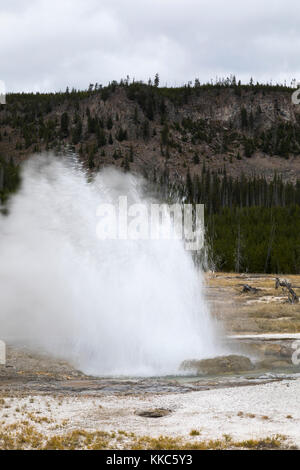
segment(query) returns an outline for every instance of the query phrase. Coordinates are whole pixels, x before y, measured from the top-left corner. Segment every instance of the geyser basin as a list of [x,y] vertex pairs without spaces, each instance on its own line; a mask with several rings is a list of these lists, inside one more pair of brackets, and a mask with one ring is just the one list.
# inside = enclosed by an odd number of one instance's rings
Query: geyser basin
[[126,195],[131,202],[148,204],[141,181],[131,175],[111,170],[102,171],[90,183],[79,166],[55,157],[35,157],[24,166],[22,189],[10,200],[9,215],[0,217],[0,292],[1,298],[0,329],[2,338],[9,337],[11,341],[42,349],[51,354],[65,359],[86,373],[97,375],[129,375],[138,376],[176,374],[182,361],[186,359],[212,357],[218,354],[213,326],[202,292],[202,277],[195,267],[181,240],[99,240],[96,233],[97,221],[97,209],[102,202],[116,204],[119,196]]

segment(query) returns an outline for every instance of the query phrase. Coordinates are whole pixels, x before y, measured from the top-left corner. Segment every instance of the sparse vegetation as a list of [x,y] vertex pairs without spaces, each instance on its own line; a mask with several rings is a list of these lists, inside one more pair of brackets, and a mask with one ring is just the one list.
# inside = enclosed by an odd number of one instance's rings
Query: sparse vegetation
[[[26,421],[10,425],[2,426],[0,432],[0,450],[19,450],[23,449],[44,450],[77,450],[81,449],[92,450],[117,449],[140,450],[148,449],[155,450],[214,450],[235,449],[239,448],[244,449],[284,449],[289,448],[286,442],[285,436],[278,435],[255,440],[234,441],[229,435],[224,435],[222,439],[210,440],[197,440],[193,441],[182,437],[175,438],[167,436],[162,436],[155,438],[148,436],[137,436],[133,433],[128,433],[124,431],[112,432],[95,431],[91,432],[80,429],[73,430],[63,434],[46,435],[38,430]],[[199,436],[196,431],[192,436]]]

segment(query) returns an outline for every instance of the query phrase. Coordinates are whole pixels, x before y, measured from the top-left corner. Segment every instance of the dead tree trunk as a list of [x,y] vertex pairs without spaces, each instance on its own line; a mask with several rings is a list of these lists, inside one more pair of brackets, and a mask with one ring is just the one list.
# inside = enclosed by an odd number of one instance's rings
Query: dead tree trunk
[[299,298],[295,292],[292,288],[291,284],[288,280],[284,279],[276,278],[275,283],[275,289],[277,289],[280,287],[282,287],[283,291],[287,290],[288,292],[288,302],[292,304],[299,303]]

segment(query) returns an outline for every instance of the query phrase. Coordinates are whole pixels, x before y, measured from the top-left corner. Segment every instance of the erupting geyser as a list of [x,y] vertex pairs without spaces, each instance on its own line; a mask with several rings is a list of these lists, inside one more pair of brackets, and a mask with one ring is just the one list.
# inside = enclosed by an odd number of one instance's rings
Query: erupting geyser
[[10,200],[9,215],[0,217],[0,338],[10,338],[11,342],[20,343],[65,359],[86,373],[98,375],[163,375],[177,373],[180,363],[186,359],[216,356],[214,329],[202,294],[201,274],[195,269],[191,257],[180,240],[99,240],[96,233],[98,207],[100,203],[115,203],[120,195],[127,195],[129,201],[148,203],[139,180],[131,175],[111,170],[102,171],[90,182],[80,168],[61,159],[41,156],[32,158],[23,169],[22,189]]

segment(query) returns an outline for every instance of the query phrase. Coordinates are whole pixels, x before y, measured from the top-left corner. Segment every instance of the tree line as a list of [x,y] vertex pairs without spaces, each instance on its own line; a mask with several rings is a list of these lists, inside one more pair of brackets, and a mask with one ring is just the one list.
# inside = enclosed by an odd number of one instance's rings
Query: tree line
[[300,179],[295,184],[283,181],[282,177],[275,173],[270,181],[264,176],[248,178],[244,175],[236,179],[227,175],[225,169],[219,173],[211,171],[203,164],[201,176],[196,175],[192,178],[188,170],[185,180],[179,179],[175,180],[165,171],[159,175],[154,171],[150,178],[157,189],[159,198],[181,201],[185,203],[205,205],[206,257],[210,260],[209,267],[221,271],[296,274],[300,273]]

